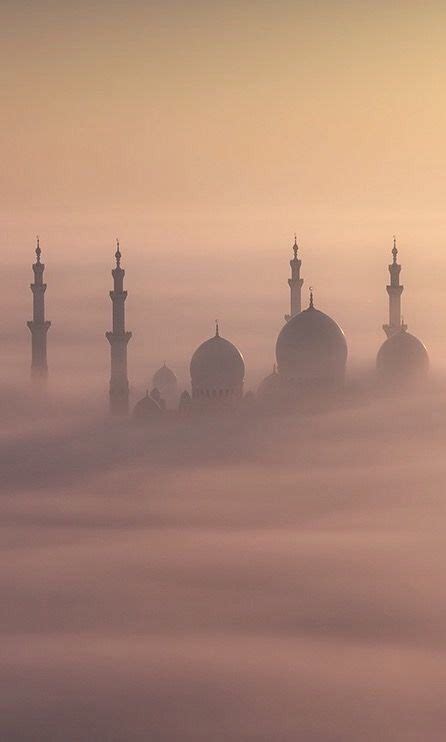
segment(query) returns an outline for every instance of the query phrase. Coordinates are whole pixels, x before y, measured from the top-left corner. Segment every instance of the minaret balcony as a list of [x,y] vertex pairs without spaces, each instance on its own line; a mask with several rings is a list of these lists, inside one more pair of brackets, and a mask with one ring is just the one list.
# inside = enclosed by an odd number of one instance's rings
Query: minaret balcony
[[404,287],[403,285],[387,285],[386,288],[387,292],[389,296],[394,295],[401,295],[403,291]]

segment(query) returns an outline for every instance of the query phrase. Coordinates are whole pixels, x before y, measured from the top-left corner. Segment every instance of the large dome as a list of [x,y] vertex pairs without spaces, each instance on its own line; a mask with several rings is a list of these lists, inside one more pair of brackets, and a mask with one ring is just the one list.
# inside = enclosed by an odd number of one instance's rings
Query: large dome
[[276,356],[280,375],[294,382],[306,384],[338,384],[343,381],[347,356],[347,344],[343,331],[335,321],[324,313],[314,308],[310,299],[310,306],[305,310],[291,318],[284,326],[279,334],[276,345]]
[[217,329],[216,335],[200,345],[194,353],[191,360],[190,368],[193,396],[225,396],[230,393],[242,393],[245,370],[245,366],[242,354],[231,342],[220,336]]
[[377,371],[381,377],[389,380],[393,380],[397,383],[410,380],[419,380],[425,377],[429,368],[429,360],[427,350],[421,341],[403,328],[401,331],[393,335],[384,342],[380,348],[377,355]]

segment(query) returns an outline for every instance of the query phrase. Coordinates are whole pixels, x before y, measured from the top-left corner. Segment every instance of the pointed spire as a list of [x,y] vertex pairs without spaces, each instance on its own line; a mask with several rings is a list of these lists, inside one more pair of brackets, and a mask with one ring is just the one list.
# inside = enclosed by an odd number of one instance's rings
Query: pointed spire
[[115,254],[116,266],[111,271],[113,279],[113,289],[109,293],[112,303],[112,331],[105,333],[110,345],[110,360],[111,364],[109,394],[110,410],[112,414],[123,415],[128,414],[129,394],[129,386],[127,374],[127,345],[132,336],[131,332],[126,331],[125,324],[125,301],[127,297],[127,292],[124,288],[125,270],[120,266],[121,254],[119,240],[116,238],[116,250]]
[[215,321],[216,330],[215,335],[215,337],[220,337],[219,332],[219,323],[217,318]]
[[392,251],[393,260],[388,266],[390,277],[390,282],[386,288],[389,298],[389,323],[382,326],[388,338],[400,331],[402,325],[401,312],[401,296],[404,289],[400,282],[401,265],[397,261],[398,252],[396,236],[394,234]]
[[37,263],[40,263],[40,258],[41,252],[39,236],[37,234],[36,239],[36,248],[35,252],[37,257]]
[[32,320],[28,321],[27,325],[31,333],[32,339],[31,353],[32,357],[31,366],[32,377],[43,379],[47,377],[47,332],[52,323],[45,319],[45,292],[47,287],[44,281],[43,276],[45,267],[40,258],[41,254],[40,241],[38,236],[36,236],[36,246],[35,250],[36,260],[32,265],[34,280],[30,286],[33,296],[33,313]]
[[287,282],[290,289],[290,313],[285,315],[284,318],[287,322],[293,317],[301,312],[302,306],[302,299],[301,292],[304,281],[300,276],[300,271],[302,262],[298,256],[299,246],[297,240],[297,234],[294,232],[294,243],[292,248],[294,253],[294,257],[289,262],[291,270],[291,276]]
[[310,294],[309,301],[309,307],[310,309],[314,308],[313,295],[313,291],[312,287],[309,287]]
[[393,259],[393,263],[397,263],[396,262],[398,251],[396,245],[396,237],[394,234],[393,239],[393,247],[392,251]]
[[297,236],[295,232],[294,234],[294,243],[293,248],[294,254],[294,258],[297,259],[298,244],[297,243]]
[[122,256],[121,256],[119,239],[117,237],[116,242],[116,250],[115,254],[116,262],[118,269],[120,266],[120,261]]

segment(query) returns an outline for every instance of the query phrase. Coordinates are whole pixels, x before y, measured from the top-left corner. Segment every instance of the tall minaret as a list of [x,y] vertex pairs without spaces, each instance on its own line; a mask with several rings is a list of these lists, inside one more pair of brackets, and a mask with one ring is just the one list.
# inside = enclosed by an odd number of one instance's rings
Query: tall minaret
[[401,265],[397,263],[397,259],[398,251],[396,245],[396,239],[394,236],[392,253],[393,257],[393,261],[388,267],[390,275],[390,284],[386,287],[389,298],[389,323],[382,326],[388,338],[404,329],[407,329],[407,326],[403,324],[401,316],[401,297],[404,287],[400,284],[399,279],[401,269]]
[[32,378],[39,379],[45,379],[48,373],[47,358],[47,332],[51,324],[50,321],[45,320],[45,307],[44,296],[47,286],[43,282],[43,276],[45,265],[40,261],[41,252],[39,239],[37,236],[36,255],[36,261],[32,266],[34,274],[34,282],[30,285],[33,295],[33,320],[26,322],[32,334],[32,357],[31,372]]
[[107,332],[106,336],[111,346],[111,372],[109,392],[110,404],[110,411],[114,414],[127,414],[129,407],[129,385],[127,375],[127,345],[133,333],[125,331],[125,302],[128,292],[123,290],[123,282],[125,271],[120,267],[121,256],[119,243],[117,239],[117,247],[115,255],[116,261],[116,266],[112,271],[114,282],[114,289],[110,292],[113,308],[113,327],[112,332]]
[[294,254],[294,258],[290,260],[291,274],[291,278],[287,280],[290,288],[290,314],[285,315],[285,320],[287,321],[297,314],[301,313],[301,290],[304,282],[302,278],[300,278],[300,270],[302,261],[297,258],[298,247],[296,234],[293,248]]

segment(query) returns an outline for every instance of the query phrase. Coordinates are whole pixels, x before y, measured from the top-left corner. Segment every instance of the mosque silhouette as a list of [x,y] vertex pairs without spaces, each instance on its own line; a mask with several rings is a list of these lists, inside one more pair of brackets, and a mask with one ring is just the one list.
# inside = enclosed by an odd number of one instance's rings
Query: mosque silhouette
[[[308,308],[302,309],[302,287],[304,282],[300,274],[302,262],[298,256],[299,248],[295,237],[293,248],[294,256],[290,261],[291,275],[288,281],[290,289],[290,313],[284,316],[285,322],[278,335],[275,349],[276,361],[272,373],[261,382],[256,393],[244,392],[245,363],[241,352],[233,343],[221,336],[217,321],[214,336],[204,341],[193,353],[190,364],[191,390],[179,394],[177,377],[165,363],[153,376],[151,391],[137,403],[133,411],[134,419],[142,422],[160,419],[174,410],[183,415],[203,412],[233,410],[248,405],[282,408],[339,393],[344,388],[348,348],[344,333],[335,320],[315,307],[311,288]],[[382,326],[387,337],[379,349],[376,361],[376,376],[383,385],[402,385],[421,382],[426,378],[429,368],[429,359],[424,343],[408,332],[401,316],[401,297],[404,287],[400,283],[401,266],[397,261],[398,251],[394,237],[391,262],[389,266],[390,282],[386,287],[389,299],[389,321]],[[129,385],[127,369],[127,346],[133,334],[125,328],[125,301],[128,293],[124,288],[125,271],[122,267],[120,246],[117,240],[115,256],[116,264],[112,271],[113,289],[109,292],[112,303],[112,330],[105,333],[110,345],[110,363],[109,405],[112,415],[129,415]],[[41,261],[41,248],[37,237],[36,261],[33,265],[34,282],[31,286],[33,297],[33,319],[27,323],[31,333],[32,358],[31,373],[35,380],[45,380],[48,374],[47,353],[47,334],[51,324],[45,317],[45,297],[46,285],[43,280],[45,266]]]

